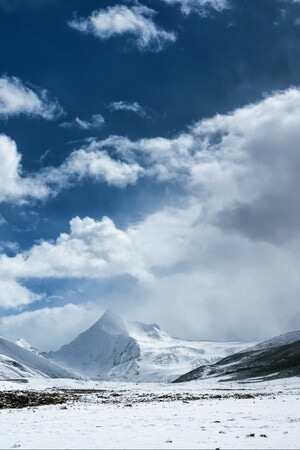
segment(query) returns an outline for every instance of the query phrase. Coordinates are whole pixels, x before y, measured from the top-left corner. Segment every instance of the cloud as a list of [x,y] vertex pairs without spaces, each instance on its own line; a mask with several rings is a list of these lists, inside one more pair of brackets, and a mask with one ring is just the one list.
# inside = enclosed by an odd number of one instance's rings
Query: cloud
[[17,253],[19,250],[19,244],[16,242],[1,240],[0,241],[0,252],[2,252],[5,250],[7,250],[13,253]]
[[[78,216],[70,221],[70,234],[62,233],[55,242],[43,242],[34,246],[28,251],[18,254],[14,257],[0,255],[0,274],[14,278],[96,278],[129,275],[138,279],[144,279],[151,278],[151,268],[156,267],[167,267],[179,261],[184,256],[186,249],[183,239],[192,222],[198,217],[193,209],[188,211],[174,210],[158,213],[151,216],[140,224],[131,226],[126,231],[118,229],[110,218],[104,217],[99,221],[86,217],[81,220]],[[153,235],[158,226],[161,232],[148,243],[147,239],[149,234]],[[178,229],[182,230],[178,236]]]
[[134,113],[142,117],[146,117],[146,112],[144,108],[136,102],[130,102],[118,101],[116,102],[111,102],[109,105],[109,109],[112,111],[129,111]]
[[195,148],[196,142],[192,131],[191,133],[182,133],[174,138],[163,138],[159,137],[148,139],[143,139],[136,141],[132,141],[126,137],[118,136],[111,136],[104,140],[93,142],[93,147],[99,151],[108,151],[112,154],[115,153],[117,157],[129,164],[137,163],[143,169],[142,176],[147,176],[152,178],[158,182],[167,182],[184,177],[190,179],[192,166],[197,163],[196,156],[199,154]]
[[69,22],[69,26],[85,34],[91,34],[100,39],[105,40],[117,36],[127,35],[134,40],[138,48],[143,51],[147,50],[158,51],[162,50],[165,45],[170,42],[174,42],[176,38],[174,33],[163,30],[154,23],[153,18],[155,11],[144,6],[135,6],[129,7],[122,5],[115,6],[93,12],[89,17],[76,19]]
[[300,112],[300,89],[293,88],[283,92],[275,93],[256,104],[251,104],[226,115],[219,115],[201,121],[190,127],[188,131],[170,139],[164,138],[144,139],[134,142],[124,137],[112,136],[107,139],[94,144],[100,150],[115,151],[118,156],[129,164],[136,163],[144,169],[141,175],[151,177],[158,182],[173,183],[183,186],[194,195],[204,200],[211,218],[227,229],[235,229],[252,238],[274,241],[291,239],[297,232],[300,222],[297,194],[300,188],[298,173],[300,166],[300,155],[297,142],[300,137],[296,118]]
[[[127,274],[136,280],[128,294],[134,305],[131,315],[144,320],[157,321],[173,335],[183,335],[188,338],[195,337],[229,339],[256,339],[280,332],[282,323],[288,320],[292,312],[298,312],[298,295],[300,284],[298,273],[298,255],[300,240],[293,247],[276,245],[261,241],[251,241],[246,236],[228,232],[210,223],[202,207],[193,199],[186,207],[166,208],[123,230],[118,229],[110,219],[104,218],[99,221],[89,218],[71,220],[70,234],[61,234],[55,242],[44,242],[33,247],[26,253],[22,253],[13,258],[1,257],[0,272],[4,277],[39,278],[45,277],[90,279],[91,284],[105,278],[111,278],[113,283],[121,274]],[[128,301],[121,284],[119,290],[119,303]]]
[[219,12],[223,11],[225,9],[229,8],[229,0],[161,0],[170,5],[178,5],[183,13],[187,15],[193,12],[195,12],[205,17],[211,10],[215,10]]
[[7,118],[22,114],[32,117],[40,117],[47,120],[53,120],[59,117],[63,113],[63,109],[55,99],[52,99],[47,91],[42,89],[31,89],[22,82],[19,78],[3,76],[0,80],[0,118]]
[[21,307],[40,300],[41,296],[32,292],[22,285],[15,280],[8,277],[2,278],[0,275],[0,309],[11,309]]
[[40,351],[46,351],[55,350],[74,339],[78,334],[88,328],[101,316],[104,311],[98,306],[87,301],[84,305],[75,305],[71,303],[67,304],[62,307],[55,307],[51,308],[47,307],[31,312],[23,312],[19,314],[6,316],[0,318],[0,326],[1,334],[14,342],[20,337],[24,338]]
[[49,192],[42,179],[34,176],[22,176],[21,157],[17,150],[16,143],[6,135],[0,134],[0,177],[1,181],[0,190],[0,202],[7,201],[17,201],[21,202],[27,197],[33,197],[38,199],[42,199],[48,196]]
[[100,182],[105,182],[110,186],[125,187],[131,184],[135,184],[137,180],[143,173],[143,169],[136,163],[129,163],[113,158],[105,151],[98,151],[92,143],[88,147],[73,151],[60,167],[50,167],[46,168],[39,173],[37,178],[44,182],[53,195],[56,195],[60,190],[78,183],[84,179],[89,179]]
[[101,151],[97,150],[92,142],[87,148],[73,151],[65,161],[60,166],[56,167],[49,166],[35,173],[26,175],[23,171],[21,163],[21,154],[18,152],[16,144],[12,139],[5,135],[0,135],[0,202],[12,202],[21,204],[30,200],[44,200],[50,197],[58,194],[61,190],[76,184],[84,179],[89,179],[100,182],[105,182],[109,185],[124,187],[130,184],[134,184],[142,174],[143,170],[138,164],[134,163],[130,164],[118,159],[113,159],[105,150]]
[[99,128],[103,126],[105,124],[105,120],[101,114],[95,114],[89,119],[91,120],[83,120],[77,117],[76,117],[74,121],[70,122],[64,122],[58,125],[64,128],[77,128],[81,130],[86,131]]
[[[22,172],[21,158],[14,141],[4,135],[0,135],[0,169],[1,179],[5,181],[0,188],[0,201],[29,198],[44,199],[85,179],[104,182],[114,186],[125,187],[129,184],[134,184],[142,177],[148,177],[159,183],[174,183],[205,199],[217,222],[222,220],[224,227],[236,228],[251,235],[249,227],[254,226],[252,234],[262,238],[269,231],[270,238],[278,236],[279,228],[284,237],[296,232],[299,222],[299,217],[296,206],[297,198],[293,193],[298,191],[299,150],[297,144],[300,134],[297,124],[297,117],[300,112],[300,89],[293,88],[283,92],[275,93],[258,103],[246,106],[226,115],[219,115],[196,123],[187,130],[173,138],[165,138],[159,137],[134,141],[122,136],[111,136],[103,140],[91,140],[81,148],[72,152],[60,166],[55,167],[49,166],[34,174],[27,175]],[[259,213],[259,221],[250,219]]]
[[300,189],[300,157],[299,144],[300,89],[293,88],[283,92],[276,92],[257,103],[248,105],[226,114],[199,121],[185,131],[170,139],[160,137],[135,141],[123,137],[113,136],[101,141],[91,141],[87,147],[74,151],[60,167],[46,169],[42,178],[60,186],[90,176],[125,186],[129,178],[134,184],[141,176],[150,178],[155,182],[181,187],[181,194],[163,208],[121,229],[107,216],[98,221],[91,217],[72,218],[69,232],[60,234],[55,241],[44,241],[14,256],[0,255],[0,278],[25,282],[30,279],[45,278],[86,279],[92,284],[104,279],[113,282],[123,276],[129,277],[133,286],[125,299],[121,283],[119,289],[120,303],[129,299],[140,319],[160,322],[170,333],[180,335],[187,329],[186,337],[236,338],[259,339],[278,333],[291,316],[299,312],[299,279],[300,225],[298,193]]

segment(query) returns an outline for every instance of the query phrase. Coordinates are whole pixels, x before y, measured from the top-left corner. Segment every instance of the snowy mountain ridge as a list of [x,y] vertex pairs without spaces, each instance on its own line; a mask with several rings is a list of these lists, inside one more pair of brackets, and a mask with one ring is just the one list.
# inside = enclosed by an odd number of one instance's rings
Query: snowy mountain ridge
[[254,379],[257,381],[270,380],[293,377],[300,377],[300,331],[297,331],[278,336],[240,352],[234,354],[220,360],[214,364],[200,366],[193,370],[180,376],[175,382],[185,382],[199,379],[212,378],[216,378],[229,381],[248,380]]
[[79,376],[73,371],[67,370],[38,355],[33,352],[2,337],[0,337],[0,380],[35,378],[74,378]]
[[202,364],[212,363],[222,358],[245,348],[247,344],[235,342],[214,342],[186,341],[170,337],[156,324],[145,324],[141,322],[128,322],[108,309],[95,324],[72,341],[57,351],[48,353],[47,357],[88,377],[107,380],[119,380],[157,382],[171,381],[181,374]]
[[23,338],[19,338],[15,343],[19,346],[37,355],[39,355],[39,351],[29,343]]
[[248,351],[254,351],[272,349],[270,348],[278,347],[293,343],[300,340],[300,330],[296,331],[294,331],[282,334],[262,342],[254,346],[248,348]]

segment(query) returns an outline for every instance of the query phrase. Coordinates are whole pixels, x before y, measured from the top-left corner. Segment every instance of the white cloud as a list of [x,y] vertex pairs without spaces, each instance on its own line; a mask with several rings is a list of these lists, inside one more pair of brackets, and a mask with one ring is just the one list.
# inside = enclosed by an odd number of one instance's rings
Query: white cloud
[[[92,145],[99,150],[114,152],[124,161],[130,164],[135,163],[144,169],[141,175],[155,178],[159,182],[175,182],[183,185],[200,198],[204,198],[207,203],[211,214],[243,204],[258,202],[265,202],[266,207],[271,204],[278,209],[277,213],[287,223],[295,219],[298,223],[295,192],[300,188],[297,174],[300,166],[298,143],[300,136],[297,119],[300,113],[300,89],[293,88],[286,91],[273,94],[257,104],[251,104],[226,115],[218,115],[210,119],[203,120],[190,127],[187,133],[182,133],[173,139],[161,138],[144,139],[134,142],[125,137],[113,136]],[[284,225],[280,219],[280,226]]]
[[180,6],[181,10],[184,14],[189,14],[195,12],[201,15],[207,15],[208,12],[213,9],[219,12],[225,9],[229,8],[229,0],[162,0],[167,4],[172,5],[176,5]]
[[75,19],[69,22],[69,26],[77,30],[86,34],[91,34],[100,39],[105,40],[117,36],[127,35],[133,39],[140,50],[147,50],[160,51],[167,43],[176,41],[175,33],[164,31],[154,23],[153,18],[155,11],[144,6],[135,6],[129,7],[122,5],[115,6],[93,12],[89,17],[85,18]]
[[194,155],[198,153],[195,147],[196,142],[193,133],[183,133],[176,137],[169,139],[160,137],[148,139],[143,139],[134,142],[125,137],[119,136],[111,136],[105,140],[93,143],[94,148],[98,148],[98,151],[108,150],[113,151],[121,158],[129,164],[138,163],[144,170],[142,175],[154,178],[159,182],[175,180],[182,175],[186,175],[190,178],[191,169],[196,162]]
[[15,277],[55,277],[59,278],[72,277],[93,277],[97,278],[107,275],[113,275],[113,273],[123,272],[128,265],[128,257],[130,253],[131,242],[125,232],[118,230],[110,219],[105,217],[98,222],[87,217],[82,220],[78,218],[74,218],[70,223],[71,230],[69,235],[65,233],[61,234],[55,243],[44,242],[31,248],[29,252],[17,255],[15,259],[2,255],[0,264],[1,268],[0,270]]
[[[151,271],[152,267],[167,267],[181,260],[189,250],[189,246],[185,239],[193,222],[198,217],[198,207],[185,210],[168,210],[152,215],[142,223],[131,226],[125,231],[117,229],[113,221],[105,216],[100,222],[86,216],[83,220],[77,217],[70,221],[70,234],[62,233],[54,243],[46,241],[34,246],[28,251],[19,254],[12,258],[5,255],[0,255],[0,274],[15,278],[46,278],[50,277],[61,278],[96,278],[117,276],[126,274],[139,279],[147,279],[152,277]],[[151,237],[156,233],[155,240]],[[156,234],[158,227],[160,232]],[[151,239],[147,241],[150,234]]]
[[1,181],[0,188],[0,202],[7,201],[21,201],[28,197],[32,197],[42,199],[49,195],[48,188],[43,184],[43,180],[36,178],[35,176],[31,177],[22,176],[21,157],[17,150],[15,142],[7,136],[0,134],[0,177]]
[[19,244],[16,242],[5,240],[0,240],[0,252],[3,252],[4,250],[8,250],[13,253],[17,253],[19,250]]
[[297,144],[300,134],[297,118],[300,113],[300,90],[295,88],[273,95],[256,104],[252,104],[226,115],[218,115],[210,119],[203,120],[190,127],[188,131],[170,139],[160,137],[135,141],[121,136],[113,136],[101,141],[93,140],[78,150],[74,150],[59,167],[47,167],[36,173],[28,176],[22,172],[21,157],[17,150],[15,142],[4,135],[0,135],[0,174],[3,181],[0,187],[0,200],[35,198],[41,199],[56,194],[62,189],[87,178],[122,187],[136,183],[140,177],[150,177],[158,182],[174,182],[183,186],[193,193],[209,202],[209,210],[216,212],[243,204],[263,201],[271,203],[277,202],[276,208],[291,208],[281,215],[288,221],[297,220],[296,197],[291,194],[299,189],[298,173],[299,163],[299,152]]
[[153,283],[143,284],[141,289],[132,291],[136,301],[131,309],[131,314],[141,319],[145,318],[149,321],[156,321],[173,335],[189,338],[255,340],[264,339],[281,333],[286,322],[299,311],[299,295],[300,283],[297,274],[299,270],[298,252],[261,242],[252,242],[243,237],[203,224],[198,230],[198,236],[193,239],[194,250],[188,260],[162,276],[153,278]]
[[42,179],[47,186],[51,185],[54,194],[58,192],[65,187],[76,183],[83,179],[88,178],[98,181],[103,181],[110,185],[121,187],[125,187],[129,184],[135,184],[137,180],[142,174],[143,170],[138,164],[125,162],[118,159],[114,159],[105,151],[98,151],[92,143],[86,148],[80,149],[72,152],[68,158],[64,161],[62,165],[56,168],[50,167],[43,170],[39,175],[39,179]]
[[[135,299],[135,307],[140,304],[140,319],[158,321],[174,334],[179,334],[181,329],[188,329],[190,335],[217,337],[264,337],[281,331],[280,326],[298,312],[300,283],[299,277],[300,229],[299,199],[300,183],[299,177],[300,161],[299,140],[300,90],[295,88],[274,94],[258,103],[246,106],[226,115],[220,115],[201,121],[172,139],[161,138],[145,139],[134,142],[126,138],[113,136],[103,141],[92,141],[87,148],[73,152],[61,167],[48,169],[56,184],[60,185],[59,177],[65,176],[63,183],[72,181],[71,174],[78,180],[82,177],[100,175],[102,180],[115,174],[114,183],[120,180],[124,164],[125,176],[122,181],[126,185],[130,171],[136,167],[133,183],[141,176],[147,176],[159,182],[173,183],[182,187],[183,195],[175,201],[173,207],[168,206],[123,229],[119,229],[111,219],[75,218],[70,222],[70,232],[61,234],[55,242],[43,242],[13,257],[2,255],[0,259],[0,278],[25,281],[31,278],[51,277],[58,278],[87,278],[92,283],[102,278],[111,279],[124,275],[134,279],[130,300]],[[111,163],[110,155],[120,158],[103,174],[97,164],[103,156]],[[120,285],[120,301],[124,301],[122,287]]]
[[63,189],[77,183],[86,178],[93,180],[105,182],[110,185],[124,187],[129,184],[134,184],[144,171],[138,164],[134,163],[130,164],[118,159],[114,159],[105,151],[98,151],[92,142],[86,149],[80,149],[71,153],[61,166],[55,167],[47,167],[36,173],[28,175],[24,174],[21,163],[21,154],[18,152],[16,144],[12,139],[5,135],[0,135],[0,202],[12,202],[21,203],[33,199],[42,200],[55,195]]
[[4,309],[17,308],[21,306],[24,306],[39,300],[41,296],[32,292],[22,285],[15,280],[8,277],[2,278],[0,275],[0,308]]
[[110,110],[113,111],[129,111],[134,113],[142,117],[146,117],[146,112],[144,108],[136,102],[131,102],[117,101],[115,102],[111,102],[109,105]]
[[0,318],[0,326],[1,334],[14,342],[21,337],[26,339],[32,345],[38,348],[39,351],[46,351],[55,350],[74,339],[78,334],[91,326],[101,315],[104,311],[97,305],[87,302],[83,305],[77,305],[69,303],[62,307],[55,307],[51,308],[47,307],[31,312],[23,312],[17,315],[13,315],[5,316]]
[[[0,272],[3,277],[40,278],[50,277],[63,278],[89,278],[91,282],[126,274],[139,280],[128,295],[135,300],[132,315],[144,320],[160,322],[173,335],[184,335],[188,338],[196,337],[253,339],[279,333],[283,322],[287,321],[292,313],[298,312],[298,294],[300,286],[298,260],[300,241],[292,246],[276,245],[261,241],[252,241],[238,233],[231,233],[210,223],[201,207],[194,200],[184,208],[167,208],[124,230],[119,230],[108,217],[98,221],[89,218],[72,220],[70,234],[62,234],[55,242],[44,242],[13,258],[1,257]],[[128,301],[120,284],[119,291],[120,303]],[[63,321],[59,331],[63,332]]]
[[32,117],[41,117],[47,120],[52,120],[60,116],[64,112],[56,100],[50,98],[49,94],[46,90],[38,89],[33,90],[25,85],[19,78],[3,76],[0,80],[0,118],[8,118],[12,116],[23,114]]
[[66,128],[78,128],[85,131],[95,129],[102,127],[105,123],[105,121],[102,115],[100,114],[95,114],[88,120],[83,120],[77,117],[76,117],[74,121],[70,122],[64,122],[60,124],[61,127]]

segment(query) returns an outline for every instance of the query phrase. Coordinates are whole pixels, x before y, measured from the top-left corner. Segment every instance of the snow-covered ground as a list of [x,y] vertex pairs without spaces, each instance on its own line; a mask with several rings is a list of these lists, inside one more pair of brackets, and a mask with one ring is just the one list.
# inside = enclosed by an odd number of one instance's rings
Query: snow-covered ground
[[260,383],[239,384],[235,383],[220,383],[213,379],[183,384],[146,384],[99,382],[76,380],[52,380],[48,379],[30,380],[28,384],[21,384],[10,382],[0,382],[0,391],[5,392],[22,390],[46,392],[54,392],[80,390],[81,394],[79,398],[70,400],[61,405],[42,406],[20,409],[0,409],[0,448],[214,448],[299,448],[300,434],[300,378]]

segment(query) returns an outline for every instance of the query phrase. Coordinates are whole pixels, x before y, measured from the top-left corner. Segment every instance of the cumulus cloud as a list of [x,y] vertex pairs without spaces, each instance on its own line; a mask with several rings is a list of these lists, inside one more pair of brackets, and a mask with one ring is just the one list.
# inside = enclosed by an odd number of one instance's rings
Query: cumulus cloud
[[73,121],[69,122],[64,122],[60,124],[61,127],[66,128],[78,128],[78,129],[86,131],[99,128],[103,126],[105,124],[105,120],[101,114],[95,114],[88,120],[83,120],[77,117]]
[[[170,210],[152,215],[140,224],[130,226],[126,231],[118,229],[110,218],[104,217],[99,221],[86,217],[81,220],[78,216],[70,221],[70,234],[62,233],[55,242],[43,242],[34,246],[28,251],[20,253],[13,258],[4,255],[0,255],[0,272],[6,276],[18,278],[43,278],[47,277],[64,278],[92,278],[111,277],[127,274],[138,279],[146,279],[151,278],[151,268],[156,267],[167,267],[182,259],[188,249],[184,239],[192,223],[197,217],[197,210]],[[154,234],[157,227],[161,230],[154,240],[147,241],[148,234]]]
[[41,117],[47,120],[52,120],[57,118],[63,113],[63,109],[55,99],[52,99],[47,91],[42,89],[32,89],[25,85],[19,78],[3,76],[0,80],[0,118],[7,118],[22,114],[32,117]]
[[[42,242],[12,257],[0,255],[0,278],[25,282],[29,279],[45,277],[62,278],[85,278],[90,280],[111,279],[124,275],[134,280],[130,299],[136,298],[135,307],[143,320],[160,321],[165,328],[173,334],[181,334],[183,329],[189,330],[186,336],[230,338],[261,338],[278,333],[291,316],[299,312],[299,254],[300,248],[299,183],[300,158],[299,145],[300,90],[295,88],[274,94],[255,104],[251,104],[225,115],[218,115],[195,124],[186,131],[170,139],[156,138],[133,141],[123,137],[112,136],[104,140],[90,142],[88,148],[72,153],[54,175],[58,178],[63,174],[76,174],[76,179],[100,172],[97,165],[99,154],[114,160],[108,174],[117,174],[113,181],[119,180],[122,163],[129,172],[135,164],[137,171],[131,182],[136,182],[140,176],[151,177],[154,181],[182,186],[182,196],[172,207],[168,206],[123,229],[118,228],[111,219],[106,217],[98,221],[89,217],[72,219],[68,233],[62,233],[54,242]],[[87,163],[81,164],[86,157]]]
[[143,139],[135,142],[123,137],[113,136],[97,143],[98,149],[114,151],[125,161],[138,163],[144,170],[142,175],[152,177],[159,182],[173,182],[180,183],[206,202],[208,213],[220,224],[226,228],[235,228],[253,238],[275,240],[289,239],[296,234],[300,224],[297,203],[297,193],[300,189],[298,174],[300,163],[300,156],[297,143],[299,138],[298,117],[300,110],[300,89],[290,89],[275,94],[256,104],[251,104],[226,115],[218,115],[195,124],[186,133],[182,133],[171,139],[161,138]]
[[141,50],[147,50],[160,51],[167,43],[176,41],[175,34],[164,30],[154,23],[153,18],[155,11],[145,6],[135,6],[129,7],[122,5],[115,6],[93,12],[89,17],[76,19],[69,22],[69,26],[85,34],[91,34],[100,39],[105,40],[117,36],[127,35],[134,40],[137,46]]
[[[169,208],[149,216],[138,224],[132,225],[125,230],[119,230],[109,218],[98,221],[90,218],[72,219],[70,233],[60,235],[56,242],[43,242],[12,258],[2,256],[0,260],[0,272],[3,277],[38,278],[50,277],[61,278],[89,278],[91,283],[107,278],[115,279],[119,275],[126,274],[137,280],[138,284],[134,283],[129,295],[135,299],[132,315],[143,320],[159,321],[163,327],[173,335],[182,335],[188,337],[256,339],[280,332],[283,322],[287,321],[291,314],[298,312],[298,295],[300,284],[298,273],[298,259],[300,239],[292,246],[276,245],[261,241],[250,241],[246,236],[235,233],[231,233],[211,223],[200,205],[194,199],[184,208]],[[120,302],[126,301],[121,285],[119,289]]]
[[115,102],[111,102],[109,105],[109,109],[112,111],[129,111],[134,113],[142,117],[146,117],[146,112],[144,108],[136,102],[131,102],[117,101]]
[[173,5],[178,5],[184,14],[189,14],[195,12],[203,16],[207,15],[211,10],[215,10],[219,12],[225,9],[229,8],[229,0],[163,0],[166,4]]

